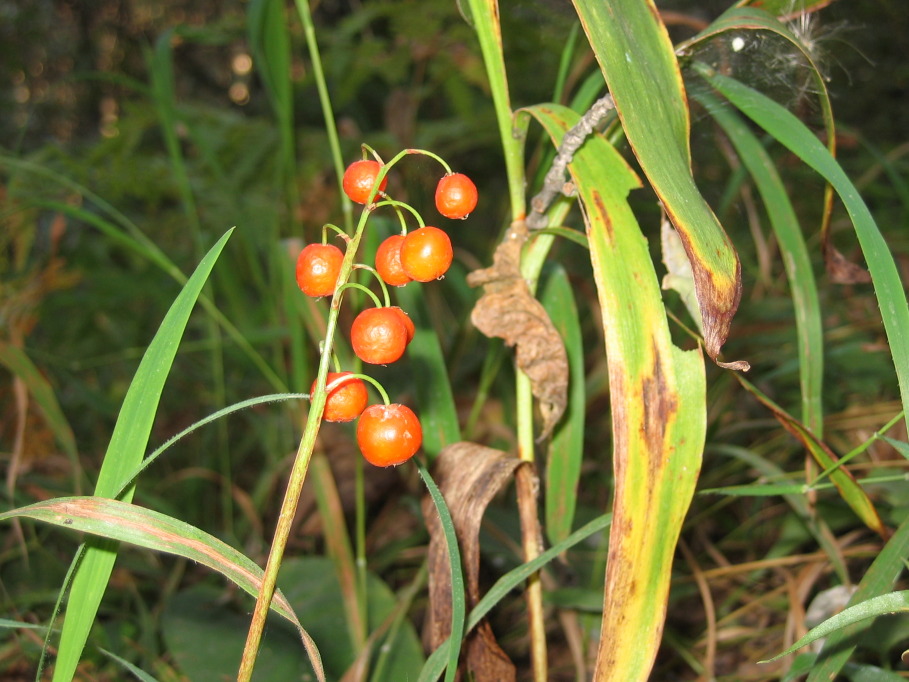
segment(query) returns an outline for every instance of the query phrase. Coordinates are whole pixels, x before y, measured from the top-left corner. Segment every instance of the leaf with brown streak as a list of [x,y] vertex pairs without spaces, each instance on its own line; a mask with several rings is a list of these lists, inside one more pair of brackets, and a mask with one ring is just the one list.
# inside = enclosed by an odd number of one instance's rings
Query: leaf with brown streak
[[[461,551],[466,583],[467,610],[471,609],[479,602],[479,530],[483,515],[490,501],[514,474],[521,461],[501,451],[466,442],[458,442],[444,448],[436,459],[434,476],[449,508]],[[430,604],[425,636],[430,649],[435,649],[445,642],[449,635],[451,623],[451,577],[444,533],[431,499],[427,496],[423,502],[423,513],[430,538],[428,559]],[[515,666],[498,645],[487,621],[483,620],[468,634],[465,644],[467,672],[478,680],[506,681],[515,679]]]
[[527,227],[523,220],[512,224],[496,250],[491,267],[470,273],[466,279],[470,286],[484,286],[484,292],[471,313],[471,321],[485,336],[503,338],[507,345],[516,347],[516,365],[530,378],[533,395],[538,399],[543,420],[543,427],[540,439],[546,438],[562,416],[566,407],[569,369],[567,356],[562,339],[542,305],[532,294],[520,271],[521,250],[527,238]]

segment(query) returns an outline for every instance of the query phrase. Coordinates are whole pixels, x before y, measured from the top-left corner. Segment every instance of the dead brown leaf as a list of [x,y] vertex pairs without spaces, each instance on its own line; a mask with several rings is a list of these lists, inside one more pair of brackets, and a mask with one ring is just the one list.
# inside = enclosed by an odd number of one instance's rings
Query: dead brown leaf
[[[486,507],[523,462],[501,451],[466,442],[458,442],[444,448],[436,460],[434,476],[450,510],[462,556],[468,613],[479,600],[479,529]],[[447,548],[440,520],[431,499],[427,496],[423,502],[423,513],[430,536],[428,563],[429,569],[429,595],[430,603],[425,635],[428,647],[433,650],[443,643],[450,633],[451,619],[451,578]],[[467,636],[464,649],[466,670],[477,680],[503,682],[515,679],[515,666],[498,645],[487,621],[483,620]]]
[[563,414],[567,403],[568,371],[567,355],[561,338],[542,305],[532,294],[520,271],[521,250],[527,237],[527,227],[523,221],[515,221],[496,250],[491,267],[470,273],[466,279],[470,286],[484,286],[484,292],[471,313],[471,321],[485,336],[503,338],[507,345],[516,347],[516,361],[519,368],[530,378],[533,395],[538,399],[543,420],[541,439],[548,436]]

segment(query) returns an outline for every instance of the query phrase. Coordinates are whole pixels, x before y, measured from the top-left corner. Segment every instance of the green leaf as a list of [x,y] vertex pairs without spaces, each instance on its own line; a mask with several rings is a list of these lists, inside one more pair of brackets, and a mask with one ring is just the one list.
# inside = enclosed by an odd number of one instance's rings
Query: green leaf
[[839,195],[853,224],[872,279],[901,392],[903,411],[909,417],[909,333],[909,304],[893,257],[870,212],[853,184],[835,159],[811,131],[790,112],[769,98],[737,81],[719,74],[704,65],[697,65],[698,72],[736,107],[827,180]]
[[[218,257],[231,234],[231,229],[221,238],[203,259],[178,296],[145,353],[126,395],[98,476],[95,492],[97,497],[115,497],[142,460],[165,382],[193,307]],[[63,625],[53,680],[68,681],[73,677],[110,576],[117,553],[117,543],[104,539],[89,541],[85,549],[73,561],[78,564],[72,582],[66,618]],[[127,503],[132,499],[133,488],[128,488],[121,498]]]
[[[29,518],[70,530],[79,531],[118,542],[124,542],[149,549],[183,557],[219,572],[253,597],[257,595],[261,585],[263,571],[251,560],[222,541],[187,523],[152,510],[116,500],[99,497],[67,497],[48,500],[0,514],[0,521],[12,518]],[[293,610],[283,594],[277,593],[272,603],[272,609],[295,625],[316,666],[320,656],[312,640],[302,627]]]
[[570,533],[574,522],[578,484],[583,456],[583,444],[586,404],[584,354],[579,315],[567,274],[562,266],[557,266],[546,281],[540,300],[565,344],[569,367],[568,403],[565,416],[554,432],[548,451],[545,484],[545,528],[550,542],[555,543],[565,539]]
[[692,267],[696,292],[703,320],[705,346],[711,358],[716,358],[727,337],[732,318],[738,306],[741,290],[740,263],[730,241],[697,187],[692,174],[689,141],[690,122],[685,93],[674,50],[654,4],[649,0],[573,0],[585,31],[603,72],[627,138],[642,168],[681,238]]

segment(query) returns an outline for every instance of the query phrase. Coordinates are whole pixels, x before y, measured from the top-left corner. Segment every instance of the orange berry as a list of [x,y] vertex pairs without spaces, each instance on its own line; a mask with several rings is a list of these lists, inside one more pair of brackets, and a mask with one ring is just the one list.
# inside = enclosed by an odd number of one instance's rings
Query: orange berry
[[[323,413],[323,420],[331,422],[346,422],[353,421],[363,412],[368,402],[368,393],[364,382],[360,379],[352,376],[352,372],[328,372],[326,379],[326,385],[329,389]],[[312,395],[316,389],[315,380],[309,390]],[[343,377],[353,377],[344,382]],[[337,384],[333,389],[332,384]]]
[[328,244],[310,244],[301,251],[296,264],[296,280],[301,290],[309,296],[314,297],[328,296],[334,293],[344,254],[338,247]]
[[403,270],[400,258],[401,246],[404,240],[404,235],[396,234],[389,237],[382,242],[376,251],[375,262],[376,271],[387,285],[399,287],[411,282],[412,278]]
[[412,410],[402,404],[375,404],[366,408],[359,418],[356,433],[357,441],[364,458],[373,465],[384,467],[401,464],[409,459],[415,454],[422,444],[422,428],[419,420]]
[[[352,162],[346,169],[342,179],[343,192],[353,201],[361,204],[366,204],[375,183],[376,178],[382,167],[377,161],[369,159]],[[384,192],[387,185],[387,175],[378,188],[378,192]]]
[[443,216],[453,219],[464,219],[476,207],[478,200],[478,191],[474,183],[467,176],[460,173],[452,173],[441,178],[436,188],[435,201],[437,209]]
[[390,309],[398,312],[407,332],[407,343],[409,344],[412,340],[415,334],[415,324],[406,312],[402,308],[395,306],[391,306]]
[[403,269],[412,279],[422,282],[428,282],[442,277],[451,265],[453,258],[453,251],[450,239],[444,231],[432,226],[427,226],[413,231],[407,234],[401,247],[400,257]]
[[357,315],[351,327],[350,338],[352,347],[356,355],[364,362],[371,364],[388,364],[397,361],[403,354],[408,342],[407,329],[399,311],[391,307],[367,308]]

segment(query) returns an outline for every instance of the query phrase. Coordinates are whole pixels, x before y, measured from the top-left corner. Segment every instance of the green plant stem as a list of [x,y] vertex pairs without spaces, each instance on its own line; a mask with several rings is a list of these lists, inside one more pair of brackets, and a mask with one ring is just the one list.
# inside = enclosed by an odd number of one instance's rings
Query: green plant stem
[[326,379],[332,360],[333,341],[345,289],[352,272],[356,255],[369,216],[374,208],[373,202],[378,189],[391,167],[408,152],[401,152],[380,170],[376,178],[366,206],[362,212],[354,234],[348,243],[338,276],[338,285],[332,298],[320,358],[315,390],[311,396],[311,404],[304,429],[291,471],[276,527],[243,653],[238,674],[238,682],[250,682],[267,616],[275,589],[278,574],[318,434],[327,397]]
[[316,38],[316,33],[309,5],[307,0],[296,0],[295,4],[303,27],[312,66],[313,74],[317,89],[325,123],[326,130],[337,180],[345,226],[350,230],[353,225],[353,215],[351,202],[345,199],[342,182],[345,168],[341,152],[338,133]]

